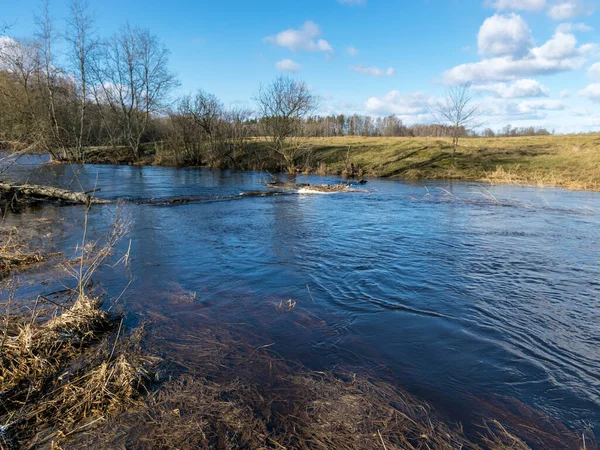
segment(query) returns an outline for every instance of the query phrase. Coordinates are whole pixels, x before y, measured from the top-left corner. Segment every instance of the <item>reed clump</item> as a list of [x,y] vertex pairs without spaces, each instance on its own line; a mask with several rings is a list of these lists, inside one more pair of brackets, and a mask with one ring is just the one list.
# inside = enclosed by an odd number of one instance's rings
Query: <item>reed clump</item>
[[127,337],[120,337],[116,327],[119,317],[102,311],[100,299],[80,295],[70,308],[40,324],[33,319],[24,323],[24,316],[18,314],[5,316],[2,333],[4,337],[0,353],[0,423],[4,424],[0,438],[0,449],[38,446],[60,436],[67,436],[95,421],[101,421],[136,404],[145,391],[144,386],[150,382],[152,370],[159,360],[144,354],[139,348],[140,332],[136,332]]
[[73,305],[62,314],[52,318],[41,325],[32,320],[27,323],[16,323],[9,317],[5,322],[4,338],[0,352],[0,392],[12,392],[12,397],[16,394],[15,390],[38,391],[42,388],[46,378],[54,373],[67,361],[71,359],[96,340],[111,327],[112,322],[106,313],[100,310],[100,300],[81,296]]

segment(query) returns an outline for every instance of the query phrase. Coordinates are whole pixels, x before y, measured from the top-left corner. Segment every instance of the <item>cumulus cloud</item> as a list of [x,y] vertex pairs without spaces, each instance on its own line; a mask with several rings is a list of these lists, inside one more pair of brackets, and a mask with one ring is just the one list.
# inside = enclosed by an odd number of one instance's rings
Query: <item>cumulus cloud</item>
[[[580,69],[585,63],[589,55],[597,51],[599,46],[592,44],[577,46],[577,39],[571,34],[558,32],[548,41],[541,46],[532,48],[524,55],[523,50],[528,39],[519,18],[505,34],[500,31],[488,34],[480,48],[481,53],[492,56],[479,62],[463,64],[446,71],[443,75],[445,83],[458,84],[470,82],[477,84],[483,84],[496,81],[508,81],[540,75],[545,75]],[[494,44],[488,37],[495,35],[499,42]],[[514,17],[503,16],[512,22]]]
[[498,83],[472,86],[472,90],[475,92],[486,92],[496,97],[508,99],[535,97],[547,97],[549,94],[549,90],[536,80],[530,79],[521,79],[510,84],[504,83]]
[[355,72],[370,76],[379,77],[383,77],[385,76],[390,77],[394,75],[395,71],[393,68],[381,69],[374,67],[367,67],[363,65],[356,66],[350,66],[348,70]]
[[579,51],[576,46],[577,44],[577,40],[574,35],[557,32],[553,37],[540,47],[532,49],[532,55],[537,59],[556,60],[578,56]]
[[598,63],[594,63],[588,70],[588,74],[592,77],[596,79],[600,80],[600,62],[596,62]]
[[416,117],[428,114],[431,108],[437,105],[435,98],[424,93],[419,92],[406,94],[397,90],[393,90],[382,97],[372,97],[368,99],[364,106],[366,113],[381,115],[395,115],[403,117],[412,116]]
[[587,98],[592,101],[598,103],[600,103],[600,83],[594,83],[596,84],[591,84],[589,85],[584,89],[578,92],[579,96]]
[[302,66],[290,59],[284,59],[284,60],[277,62],[275,65],[278,70],[282,72],[291,72],[295,73],[300,71],[302,68]]
[[562,1],[562,0],[549,8],[548,15],[553,19],[557,21],[565,21],[581,15],[590,15],[595,9],[591,6],[591,2],[584,0],[572,0]]
[[346,53],[349,55],[353,57],[357,56],[359,54],[359,50],[355,47],[354,46],[350,46],[346,48]]
[[480,55],[497,57],[504,56],[522,57],[527,54],[533,46],[533,40],[530,29],[524,19],[520,16],[514,13],[509,15],[501,15],[497,14],[485,20],[479,31],[478,38],[478,47]]
[[287,48],[292,51],[303,51],[332,53],[333,49],[329,42],[321,38],[321,29],[317,24],[309,20],[305,22],[303,26],[298,29],[291,29],[285,30],[273,36],[264,37],[264,41],[283,47]]
[[493,8],[497,9],[498,11],[513,10],[531,11],[535,12],[544,10],[547,7],[546,0],[491,0],[493,1],[488,0],[487,4]]

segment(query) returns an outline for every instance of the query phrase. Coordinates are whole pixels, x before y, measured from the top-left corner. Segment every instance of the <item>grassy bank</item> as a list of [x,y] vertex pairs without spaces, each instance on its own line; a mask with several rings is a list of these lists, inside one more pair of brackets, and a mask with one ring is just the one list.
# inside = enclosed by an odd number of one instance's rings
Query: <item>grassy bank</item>
[[[310,156],[299,161],[300,170],[307,173],[330,174],[346,174],[353,168],[358,176],[393,177],[411,179],[456,180],[519,184],[562,188],[600,191],[600,133],[583,135],[483,138],[463,139],[453,161],[450,138],[410,138],[358,137],[308,138],[305,143],[311,150]],[[243,170],[277,170],[278,162],[269,152],[263,141],[255,140],[247,145],[246,150],[237,155],[235,168]],[[144,156],[135,164],[177,166],[177,159],[158,144],[145,144]],[[89,162],[101,163],[132,164],[128,152],[123,149],[96,149],[91,150]]]
[[411,179],[436,179],[482,181],[496,183],[512,183],[586,190],[600,190],[600,134],[582,135],[520,137],[512,138],[483,138],[463,139],[453,162],[450,139],[420,138],[358,138],[312,139],[311,143],[315,150],[316,158],[325,165],[325,170],[330,173],[342,173],[349,157],[354,165],[360,167],[366,175],[386,177],[399,177]]

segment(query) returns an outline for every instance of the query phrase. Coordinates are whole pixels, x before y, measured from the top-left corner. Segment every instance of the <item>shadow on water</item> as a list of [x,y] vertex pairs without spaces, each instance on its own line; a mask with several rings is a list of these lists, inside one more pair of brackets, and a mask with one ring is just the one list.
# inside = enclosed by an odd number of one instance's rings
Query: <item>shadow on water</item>
[[[599,194],[503,186],[485,187],[467,183],[410,183],[370,180],[370,193],[342,193],[334,195],[284,195],[182,204],[174,208],[129,204],[134,224],[130,242],[134,280],[124,304],[132,322],[167,318],[179,333],[203,329],[208,318],[236,332],[253,336],[253,346],[270,345],[269,350],[315,370],[349,366],[370,369],[429,401],[444,414],[467,425],[480,415],[497,417],[525,430],[533,423],[555,435],[567,434],[561,422],[578,434],[600,427],[600,329],[597,322],[600,315],[600,199]],[[266,179],[259,174],[157,168],[86,166],[78,170],[77,179],[85,189],[97,185],[103,198],[129,197],[143,200],[194,197],[216,198],[261,190]],[[35,219],[52,223],[60,237],[51,241],[52,252],[76,248],[82,220],[82,208],[49,206],[6,216],[7,223],[24,229]],[[10,177],[63,186],[73,183],[73,169],[68,166],[33,165],[17,167]],[[90,234],[99,235],[109,226],[112,206],[92,208]],[[107,269],[98,274],[98,281],[110,295],[116,296],[125,283],[119,274]],[[164,348],[175,345],[171,329],[154,326]],[[283,314],[276,306],[289,298],[299,302],[294,312]],[[304,182],[334,183],[334,178],[305,177]],[[193,360],[194,347],[175,346]]]

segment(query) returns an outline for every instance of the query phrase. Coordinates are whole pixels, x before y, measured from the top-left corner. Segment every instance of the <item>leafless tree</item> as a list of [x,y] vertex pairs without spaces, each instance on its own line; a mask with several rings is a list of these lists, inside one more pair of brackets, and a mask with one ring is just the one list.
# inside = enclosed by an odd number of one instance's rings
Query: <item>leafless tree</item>
[[114,114],[120,127],[123,140],[137,160],[141,156],[140,145],[147,130],[152,115],[163,110],[166,105],[166,100],[177,83],[175,76],[168,69],[168,60],[169,52],[159,40],[147,30],[127,25],[104,44],[101,58],[98,61],[95,72],[97,77],[96,86],[102,92],[94,94],[99,103],[108,105]]
[[300,156],[308,151],[308,147],[300,135],[300,129],[304,118],[317,108],[317,99],[310,91],[306,84],[286,76],[280,76],[270,84],[260,87],[255,99],[264,129],[273,150],[283,158],[289,172],[294,173],[297,169],[297,161]]
[[58,91],[58,81],[62,74],[55,60],[54,53],[54,45],[57,38],[54,29],[53,21],[50,14],[49,1],[45,0],[41,3],[39,13],[34,16],[36,25],[35,37],[36,41],[38,58],[40,69],[38,74],[40,78],[39,84],[43,92],[43,99],[44,107],[47,112],[47,119],[48,123],[47,130],[42,136],[41,140],[45,148],[53,157],[66,159],[68,157],[67,152],[67,144],[65,141],[65,129],[59,124],[57,99]]
[[[6,39],[0,42],[0,67],[3,77],[3,81],[0,85],[0,96],[2,100],[2,118],[13,122],[11,127],[7,122],[17,140],[28,145],[34,144],[38,145],[43,141],[45,134],[43,113],[40,109],[39,82],[38,75],[40,66],[35,42],[31,40],[20,40]],[[14,133],[15,129],[20,131]]]
[[459,139],[475,128],[481,126],[480,118],[482,113],[480,105],[473,102],[473,97],[470,90],[470,84],[468,83],[463,85],[449,88],[446,92],[445,98],[438,103],[436,109],[433,113],[435,121],[440,125],[450,127],[453,145],[453,160],[459,144]]
[[77,118],[74,122],[74,128],[75,157],[80,162],[84,162],[84,149],[86,141],[85,132],[87,107],[89,99],[89,90],[88,83],[90,79],[89,67],[92,62],[92,54],[98,45],[98,41],[94,34],[94,18],[88,11],[88,4],[83,0],[69,0],[70,15],[67,21],[66,40],[69,45],[69,58],[73,75],[76,79],[78,94]]
[[249,121],[253,114],[252,110],[245,108],[232,108],[224,113],[224,121],[226,144],[226,155],[235,170],[237,166],[237,156],[246,149],[248,141],[253,135],[254,131]]

